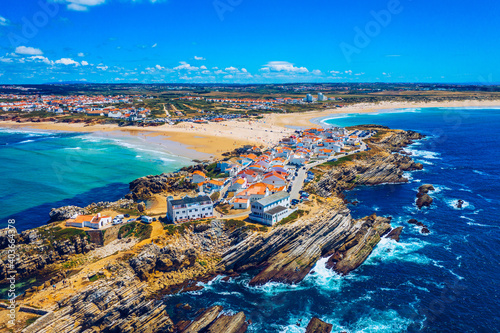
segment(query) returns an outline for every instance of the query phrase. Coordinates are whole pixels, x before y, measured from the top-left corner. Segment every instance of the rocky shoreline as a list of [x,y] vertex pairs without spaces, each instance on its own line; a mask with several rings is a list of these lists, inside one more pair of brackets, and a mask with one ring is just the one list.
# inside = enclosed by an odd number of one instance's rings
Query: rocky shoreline
[[[227,221],[211,221],[192,223],[166,231],[160,223],[149,238],[142,242],[120,239],[118,230],[101,233],[98,242],[86,232],[67,235],[52,224],[20,233],[17,237],[19,249],[15,264],[21,278],[27,278],[43,272],[62,272],[47,283],[30,289],[19,297],[19,302],[33,306],[47,306],[53,316],[43,326],[40,322],[30,325],[37,330],[26,328],[25,332],[230,332],[245,332],[251,323],[242,312],[227,316],[219,305],[204,309],[190,319],[173,324],[161,298],[153,296],[176,291],[192,290],[196,281],[205,281],[216,275],[236,276],[245,271],[256,272],[250,281],[250,285],[262,285],[269,282],[298,283],[307,276],[320,258],[328,258],[327,266],[343,276],[359,267],[368,257],[383,236],[399,240],[402,228],[392,229],[389,218],[373,215],[354,220],[341,196],[343,192],[356,186],[407,182],[402,172],[422,169],[422,165],[414,162],[410,156],[401,153],[403,147],[423,137],[419,133],[369,126],[378,131],[378,135],[367,140],[370,151],[361,153],[355,158],[342,160],[338,163],[318,166],[313,171],[317,177],[306,189],[314,195],[319,208],[312,209],[294,221],[274,227],[267,231],[253,229],[244,224],[235,226]],[[107,207],[139,209],[137,201],[173,189],[187,189],[181,180],[186,170],[175,173],[143,177],[130,184],[131,194],[116,203],[102,202],[83,208],[73,206],[53,209],[49,217],[55,221],[67,218],[76,212],[86,213]],[[109,256],[81,263],[77,261],[84,257],[91,257],[97,250],[116,244],[113,242],[130,242]],[[0,237],[0,279],[6,278],[7,264],[4,237]],[[306,332],[329,332],[331,325],[312,319]],[[53,284],[60,295],[51,290]],[[50,234],[58,237],[47,238]]]

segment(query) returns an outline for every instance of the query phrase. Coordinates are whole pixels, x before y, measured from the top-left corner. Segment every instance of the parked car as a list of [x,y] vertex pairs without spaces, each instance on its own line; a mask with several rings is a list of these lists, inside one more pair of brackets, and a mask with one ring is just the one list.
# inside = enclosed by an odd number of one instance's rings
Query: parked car
[[121,214],[116,216],[115,215],[115,219],[123,219],[124,217],[125,216]]
[[294,205],[298,204],[299,202],[299,200],[297,199],[292,199],[291,204]]
[[137,220],[134,218],[130,218],[132,219],[128,219],[127,222],[133,222]]
[[154,216],[153,221],[157,221],[157,218],[155,217]]
[[124,214],[125,219],[126,218],[129,218],[131,216],[128,214]]

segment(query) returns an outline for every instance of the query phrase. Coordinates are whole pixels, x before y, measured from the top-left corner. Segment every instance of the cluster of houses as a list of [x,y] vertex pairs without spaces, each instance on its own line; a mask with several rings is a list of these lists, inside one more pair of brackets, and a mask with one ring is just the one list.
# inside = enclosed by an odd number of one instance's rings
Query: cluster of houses
[[[314,128],[302,131],[296,131],[295,134],[282,140],[279,145],[262,152],[258,147],[248,148],[244,154],[217,162],[217,170],[227,176],[223,178],[212,179],[203,172],[198,170],[193,172],[191,176],[191,182],[197,185],[198,191],[203,199],[198,199],[208,206],[211,193],[219,192],[219,199],[215,204],[222,202],[229,203],[234,210],[251,210],[249,218],[254,221],[268,225],[272,225],[287,217],[292,211],[289,193],[298,169],[313,161],[327,160],[337,153],[341,153],[359,146],[362,138],[370,134],[368,131],[348,131],[343,128]],[[175,203],[183,213],[174,213],[174,209],[167,214],[167,218],[174,222],[192,219],[205,218],[204,211],[192,209],[193,215],[186,215],[190,212],[184,212],[184,208],[188,203]],[[188,197],[180,200],[195,200]]]
[[95,96],[75,95],[66,96],[54,95],[31,95],[9,94],[0,94],[0,100],[8,100],[4,102],[0,102],[0,109],[4,111],[22,111],[26,112],[41,111],[58,113],[71,112],[81,112],[92,111],[93,107],[100,105],[124,103],[131,103],[137,96],[120,95],[114,96],[107,96],[99,95]]
[[83,112],[87,115],[102,116],[106,116],[110,118],[116,119],[120,119],[124,120],[133,121],[145,120],[149,116],[151,112],[148,108],[125,108],[121,109],[114,107],[107,107],[105,108],[89,108],[82,110],[78,110],[78,112]]

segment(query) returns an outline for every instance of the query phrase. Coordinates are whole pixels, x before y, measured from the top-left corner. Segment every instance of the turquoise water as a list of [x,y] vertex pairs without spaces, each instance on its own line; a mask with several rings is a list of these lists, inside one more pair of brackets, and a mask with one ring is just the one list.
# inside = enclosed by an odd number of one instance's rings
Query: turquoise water
[[49,219],[48,214],[51,208],[66,205],[86,206],[92,202],[117,200],[128,192],[128,182],[146,175],[174,171],[190,163],[189,159],[173,155],[152,144],[133,137],[127,138],[119,138],[102,137],[98,134],[65,132],[53,132],[0,129],[0,154],[2,162],[0,166],[0,227],[5,227],[8,219],[15,218],[17,230],[24,230],[42,225]]
[[[498,134],[500,127],[500,108],[478,109],[411,109],[373,114],[355,115],[329,120],[328,123],[344,126],[360,124],[379,124],[395,128],[416,130],[429,136],[406,149],[424,166],[424,170],[406,173],[411,178],[408,183],[361,187],[347,193],[348,199],[361,202],[356,206],[351,206],[352,215],[357,218],[375,213],[392,217],[391,225],[404,227],[400,242],[384,238],[376,247],[368,260],[352,273],[343,277],[325,267],[326,258],[320,260],[303,282],[291,286],[278,283],[270,283],[254,288],[248,284],[253,274],[247,273],[226,282],[219,277],[205,284],[203,290],[168,296],[164,299],[175,321],[197,316],[194,312],[184,312],[174,306],[179,303],[188,303],[195,309],[220,304],[229,312],[243,311],[252,322],[248,332],[304,332],[308,321],[315,316],[333,325],[333,332],[500,332],[500,326],[500,269],[500,223],[500,150],[498,146]],[[433,184],[437,191],[429,193],[434,199],[432,206],[419,211],[414,204],[418,187],[426,183]],[[422,234],[419,228],[407,223],[412,217],[429,226],[430,234]],[[465,200],[462,210],[455,207],[458,199]]]

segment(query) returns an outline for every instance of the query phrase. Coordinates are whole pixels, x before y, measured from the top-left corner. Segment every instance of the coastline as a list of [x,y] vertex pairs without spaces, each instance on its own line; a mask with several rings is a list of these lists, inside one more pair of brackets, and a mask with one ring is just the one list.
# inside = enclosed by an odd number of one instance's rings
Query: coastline
[[80,123],[31,122],[19,123],[11,121],[0,122],[0,127],[16,129],[35,129],[39,130],[95,133],[102,136],[118,138],[136,137],[175,155],[195,159],[204,159],[215,160],[221,157],[223,153],[245,145],[255,145],[267,148],[276,144],[284,137],[291,134],[296,128],[317,127],[322,127],[321,121],[330,117],[355,113],[370,113],[396,109],[415,108],[448,107],[477,107],[500,106],[500,101],[478,101],[469,100],[465,101],[433,102],[423,103],[401,102],[361,103],[340,108],[288,114],[280,114],[276,113],[264,115],[263,119],[255,120],[231,120],[219,123],[198,124],[192,123],[183,123],[175,125],[163,125],[155,127],[144,127],[134,126],[120,127],[114,124],[106,125],[88,125]]
[[481,101],[467,100],[465,101],[433,102],[424,103],[420,102],[416,103],[412,102],[392,102],[370,103],[360,103],[341,108],[323,110],[289,114],[273,114],[265,116],[266,121],[269,125],[290,128],[294,127],[298,128],[303,127],[321,127],[321,121],[335,115],[343,115],[355,113],[369,113],[380,112],[381,110],[413,108],[454,107],[458,108],[463,107],[483,107],[500,106],[500,100],[488,101]]
[[135,136],[160,145],[170,152],[177,155],[200,159],[216,159],[221,157],[223,153],[245,145],[254,145],[268,147],[276,144],[285,136],[294,130],[266,124],[263,120],[254,121],[232,120],[221,123],[198,124],[190,123],[183,123],[176,125],[163,125],[155,127],[144,127],[134,126],[120,127],[116,125],[94,125],[90,126],[80,123],[73,124],[49,122],[27,122],[21,123],[10,121],[0,122],[0,127],[15,129],[35,129],[39,130],[96,133],[104,136],[113,137]]

